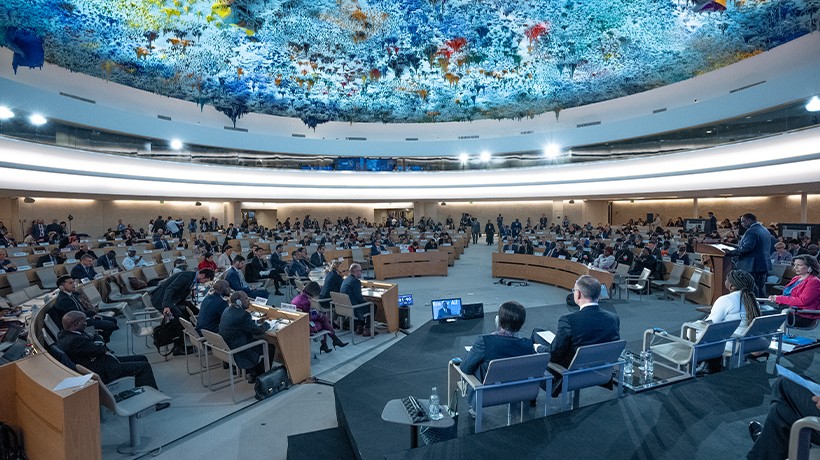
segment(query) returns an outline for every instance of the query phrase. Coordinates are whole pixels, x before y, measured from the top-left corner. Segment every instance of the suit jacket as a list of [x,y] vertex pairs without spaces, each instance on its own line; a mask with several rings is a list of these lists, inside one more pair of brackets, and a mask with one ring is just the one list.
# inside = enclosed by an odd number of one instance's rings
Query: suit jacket
[[235,267],[231,267],[226,271],[224,279],[228,282],[231,288],[235,291],[241,291],[245,292],[250,295],[251,290],[244,278],[241,274]]
[[758,222],[756,222],[748,228],[741,239],[738,249],[729,254],[737,256],[737,260],[735,264],[735,268],[749,272],[763,272],[771,269],[771,262],[770,258],[772,242],[771,234]]
[[254,256],[246,266],[245,269],[245,277],[248,282],[256,282],[260,280],[260,272],[268,269],[267,262],[255,256]]
[[269,258],[270,265],[272,269],[277,270],[284,270],[287,264],[281,258],[280,253],[272,252]]
[[620,339],[619,330],[619,319],[617,315],[601,308],[596,303],[584,307],[578,311],[564,315],[559,318],[556,335],[551,345],[551,361],[567,368],[570,364],[577,349],[582,346],[610,342]]
[[[223,338],[228,346],[233,349],[247,344],[255,340],[253,336],[258,336],[264,334],[265,328],[256,325],[248,311],[237,307],[228,307],[223,311],[219,325],[219,333]],[[240,352],[234,356],[237,365],[243,369],[249,369],[256,366],[262,353],[261,347],[255,347]]]
[[184,271],[173,275],[158,285],[158,288],[151,295],[151,300],[154,307],[161,311],[166,307],[170,307],[175,317],[183,316],[185,309],[178,306],[184,302],[190,295],[196,280],[196,272],[192,271]]
[[[775,297],[778,304],[783,304],[797,307],[803,309],[820,310],[820,278],[813,276],[809,276],[792,289],[789,296],[780,295]],[[799,316],[805,317],[811,319],[820,318],[820,316],[813,314],[800,312]],[[800,277],[795,277],[789,283],[787,287],[792,285],[798,281]]]
[[154,249],[159,249],[165,251],[169,250],[171,249],[168,243],[164,238],[161,238],[154,241]]
[[58,327],[60,329],[62,329],[62,319],[65,314],[70,311],[80,311],[86,314],[86,318],[91,318],[94,314],[86,310],[85,310],[77,297],[76,291],[71,295],[61,290],[58,295],[54,305],[48,310],[48,314]]
[[489,334],[476,337],[475,342],[460,366],[462,370],[466,373],[474,374],[479,380],[483,381],[487,371],[490,360],[527,355],[535,353],[532,340],[528,338],[521,338],[512,336]]
[[361,281],[353,275],[349,275],[342,283],[340,288],[340,292],[348,295],[353,305],[365,303],[366,301],[363,296],[362,293]]
[[105,255],[97,259],[97,265],[104,268],[106,270],[117,269],[121,269],[116,260],[116,258],[110,260],[107,255]]
[[341,292],[341,288],[343,281],[342,277],[335,270],[331,270],[333,271],[328,272],[326,276],[321,290],[319,296],[319,298],[325,299],[330,298],[330,292]]
[[66,259],[61,255],[57,257],[52,260],[51,254],[47,254],[38,258],[37,262],[36,267],[43,267],[45,263],[54,262],[56,265],[65,263]]
[[221,296],[212,292],[204,298],[200,306],[200,310],[197,319],[197,324],[196,329],[199,333],[202,329],[218,333],[221,319],[223,312],[228,306],[227,301]]
[[310,258],[310,264],[314,267],[320,267],[325,265],[327,261],[326,260],[323,254],[322,254],[317,251],[312,254]]
[[81,264],[77,264],[71,271],[70,276],[76,280],[80,280],[84,278],[88,278],[89,280],[93,280],[97,274],[92,265],[87,268]]
[[61,330],[58,334],[58,345],[75,364],[81,365],[98,374],[103,381],[107,383],[113,380],[114,368],[120,365],[118,360],[112,355],[108,354],[108,351],[101,339],[97,340],[91,336],[84,332],[72,332]]

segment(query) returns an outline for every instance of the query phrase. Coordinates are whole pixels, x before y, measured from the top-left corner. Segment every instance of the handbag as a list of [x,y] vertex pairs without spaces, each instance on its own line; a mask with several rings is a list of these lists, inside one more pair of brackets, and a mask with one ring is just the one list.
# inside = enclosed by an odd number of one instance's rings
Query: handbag
[[181,326],[178,320],[174,319],[163,318],[162,323],[154,327],[152,335],[154,345],[158,350],[162,356],[167,356],[173,352],[172,349],[163,354],[160,349],[164,346],[174,344],[180,336],[180,332]]
[[271,365],[270,370],[256,377],[256,380],[254,388],[255,392],[255,398],[258,400],[263,400],[273,395],[290,387],[292,383],[289,379],[284,364],[274,361]]

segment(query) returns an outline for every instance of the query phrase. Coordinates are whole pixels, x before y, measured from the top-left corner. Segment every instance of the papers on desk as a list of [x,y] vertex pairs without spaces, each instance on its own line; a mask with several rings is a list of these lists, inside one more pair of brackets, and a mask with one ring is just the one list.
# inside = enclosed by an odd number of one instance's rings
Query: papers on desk
[[789,370],[778,364],[776,368],[778,375],[783,377],[794,382],[810,391],[814,395],[820,396],[820,384],[810,381],[799,375]]
[[536,334],[550,344],[552,343],[555,337],[555,334],[551,331],[547,330],[545,331],[540,331],[536,333]]
[[466,346],[464,347],[467,352],[469,352],[472,348],[472,346]]
[[274,332],[278,331],[290,324],[290,320],[282,318],[270,320],[265,321],[269,327],[269,331]]
[[92,374],[89,374],[76,377],[70,377],[63,380],[58,385],[54,387],[53,391],[58,391],[72,388],[77,387],[81,387],[85,385],[89,381],[90,381],[93,375]]

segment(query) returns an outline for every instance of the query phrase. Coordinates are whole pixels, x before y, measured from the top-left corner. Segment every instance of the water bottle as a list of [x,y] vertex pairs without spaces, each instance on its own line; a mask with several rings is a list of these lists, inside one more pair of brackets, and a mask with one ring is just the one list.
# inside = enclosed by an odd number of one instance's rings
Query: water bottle
[[632,379],[634,372],[633,360],[633,356],[630,352],[626,351],[624,353],[624,361],[625,363],[623,369],[623,373],[625,380],[630,381]]
[[437,388],[433,386],[429,402],[429,406],[428,415],[431,420],[439,420],[443,418],[443,417],[439,403],[439,398],[437,392]]
[[654,365],[653,356],[651,350],[646,350],[646,359],[644,372],[645,376],[647,382],[651,382],[653,379],[654,369]]

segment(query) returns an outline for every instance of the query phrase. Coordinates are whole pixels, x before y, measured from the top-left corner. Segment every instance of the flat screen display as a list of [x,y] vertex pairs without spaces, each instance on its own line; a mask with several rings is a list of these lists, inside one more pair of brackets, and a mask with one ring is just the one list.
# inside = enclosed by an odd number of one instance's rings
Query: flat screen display
[[433,320],[442,321],[448,320],[453,321],[461,316],[462,306],[461,298],[453,298],[451,299],[440,299],[431,301],[432,314]]
[[413,305],[413,298],[412,294],[399,294],[398,299],[398,304],[400,307],[403,306],[408,306]]

